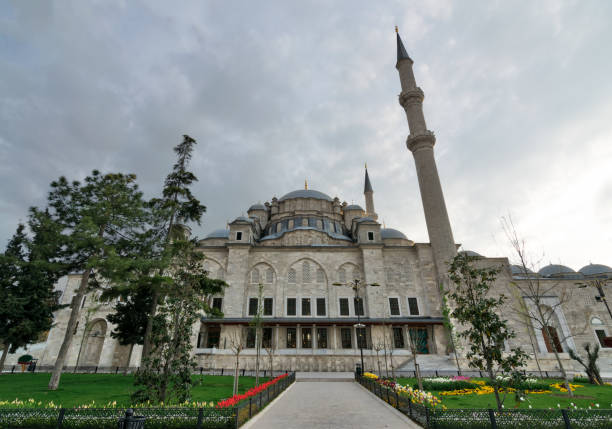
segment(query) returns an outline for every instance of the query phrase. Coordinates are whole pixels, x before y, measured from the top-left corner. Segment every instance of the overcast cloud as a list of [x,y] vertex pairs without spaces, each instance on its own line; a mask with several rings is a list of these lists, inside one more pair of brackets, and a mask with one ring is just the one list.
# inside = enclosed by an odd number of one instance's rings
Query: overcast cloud
[[425,113],[429,128],[437,134],[436,157],[455,238],[467,248],[491,257],[511,255],[499,218],[510,213],[533,255],[545,263],[564,263],[576,269],[590,262],[612,265],[612,30],[612,2],[604,1],[338,1],[289,2],[285,1],[38,1],[3,2],[0,8],[0,240],[2,248],[32,205],[43,205],[50,181],[61,175],[80,180],[93,169],[136,173],[147,197],[157,194],[174,160],[172,149],[185,133],[199,140],[192,167],[199,179],[193,192],[209,207],[202,226],[193,229],[200,237],[247,211],[249,205],[301,188],[307,178],[311,188],[363,205],[363,165],[367,160],[380,219],[418,242],[428,241],[412,155],[405,147],[408,125],[397,99],[400,87],[395,64],[394,25],[398,25],[408,52],[414,60],[417,81],[426,94]]

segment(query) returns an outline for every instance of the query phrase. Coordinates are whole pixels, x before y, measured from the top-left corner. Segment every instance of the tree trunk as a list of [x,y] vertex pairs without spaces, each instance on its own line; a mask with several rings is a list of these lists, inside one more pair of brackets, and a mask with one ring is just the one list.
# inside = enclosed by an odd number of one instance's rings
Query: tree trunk
[[233,395],[236,395],[238,391],[239,370],[239,354],[237,354],[236,357],[235,369],[234,374],[234,380],[233,391]]
[[0,359],[0,375],[1,375],[4,368],[4,365],[10,348],[10,344],[6,344],[3,348],[2,355]]
[[255,367],[256,375],[255,386],[259,386],[259,369],[261,346],[261,336],[260,329],[258,326],[256,334],[256,369]]
[[134,345],[135,344],[131,344],[130,347],[129,351],[126,365],[124,371],[123,370],[123,375],[127,375],[129,370],[131,358],[133,353]]
[[531,330],[529,326],[527,326],[527,330],[529,334],[530,341],[534,354],[534,358],[536,362],[537,367],[540,374],[540,378],[544,378],[542,370],[540,366],[539,360],[537,356],[537,350],[535,346],[533,335]]
[[73,338],[73,334],[80,312],[81,303],[86,291],[91,270],[92,269],[88,269],[82,274],[81,282],[75,296],[72,301],[72,307],[70,317],[66,329],[63,341],[58,354],[48,386],[48,390],[55,390],[58,388],[65,361]]
[[159,292],[156,290],[153,291],[153,296],[149,313],[149,318],[148,318],[144,336],[142,354],[141,359],[141,363],[149,356],[151,348],[151,340],[153,324],[154,317],[155,317],[158,304],[159,296]]
[[493,370],[491,364],[488,362],[487,364],[489,376],[494,389],[495,398],[497,403],[498,410],[501,411],[502,409],[502,405],[501,400],[499,394],[499,389],[497,383],[496,379],[495,381]]
[[553,346],[553,350],[559,366],[560,371],[561,371],[564,382],[565,388],[567,389],[569,398],[574,396],[570,386],[566,372],[560,358],[559,354],[556,349],[557,348]]

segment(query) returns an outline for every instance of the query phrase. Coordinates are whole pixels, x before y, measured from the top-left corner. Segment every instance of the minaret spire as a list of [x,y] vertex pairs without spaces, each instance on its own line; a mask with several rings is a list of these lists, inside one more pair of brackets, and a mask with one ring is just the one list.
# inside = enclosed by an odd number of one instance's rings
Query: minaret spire
[[399,73],[402,91],[399,97],[399,102],[405,111],[408,122],[410,133],[406,142],[408,148],[413,154],[426,221],[429,236],[440,283],[444,283],[444,279],[447,275],[448,265],[456,254],[456,248],[434,157],[433,148],[436,140],[433,132],[427,129],[422,106],[424,98],[424,93],[416,84],[413,69],[413,61],[407,54],[398,32],[397,34],[397,49],[398,55],[396,67]]
[[364,193],[366,205],[366,215],[377,221],[378,216],[375,212],[374,206],[373,195],[374,192],[370,181],[367,168],[367,163],[365,166],[365,174]]

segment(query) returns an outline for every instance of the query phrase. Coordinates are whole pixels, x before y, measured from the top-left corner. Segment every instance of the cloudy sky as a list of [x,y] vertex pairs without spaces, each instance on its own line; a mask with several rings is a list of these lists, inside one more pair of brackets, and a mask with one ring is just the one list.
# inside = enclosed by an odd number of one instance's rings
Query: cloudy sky
[[158,193],[174,159],[172,149],[185,133],[199,140],[192,168],[200,180],[193,191],[209,208],[202,226],[194,229],[200,237],[247,211],[249,206],[303,187],[306,178],[312,188],[363,205],[363,162],[368,162],[379,218],[419,242],[428,241],[413,159],[404,142],[409,130],[397,97],[400,88],[395,63],[395,25],[399,26],[407,50],[415,62],[416,79],[426,95],[425,113],[429,128],[437,134],[436,157],[455,238],[465,247],[491,257],[511,254],[499,220],[510,213],[534,260],[566,264],[576,269],[590,262],[612,264],[612,2],[598,1],[301,1],[34,1],[2,2],[0,9],[0,241],[3,246],[31,205],[44,205],[49,182],[62,175],[79,180],[92,170],[135,172],[147,197]]

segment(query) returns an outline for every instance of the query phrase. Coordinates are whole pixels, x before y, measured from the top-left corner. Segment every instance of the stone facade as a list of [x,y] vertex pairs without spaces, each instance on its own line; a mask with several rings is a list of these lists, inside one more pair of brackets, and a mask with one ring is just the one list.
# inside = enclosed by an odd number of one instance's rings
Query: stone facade
[[[275,370],[352,371],[363,353],[366,368],[376,368],[383,356],[387,355],[386,365],[398,369],[412,369],[414,363],[408,339],[415,339],[418,360],[423,369],[456,370],[446,329],[443,324],[442,297],[448,288],[448,263],[456,253],[457,246],[454,240],[433,153],[435,137],[427,128],[422,108],[424,93],[416,84],[412,64],[398,35],[398,68],[402,90],[399,100],[406,113],[410,132],[406,145],[413,154],[431,243],[414,243],[398,230],[380,227],[374,207],[374,192],[366,169],[364,192],[366,210],[307,187],[250,207],[247,217],[238,217],[225,229],[213,231],[199,243],[210,276],[225,280],[229,285],[223,296],[214,297],[211,302],[223,311],[225,318],[216,320],[205,316],[193,328],[194,353],[201,367],[231,369],[235,363],[231,345],[238,342],[247,346],[241,355],[241,366],[247,370],[255,367],[254,335],[248,325],[259,307],[263,311],[264,329],[263,340],[272,357]],[[508,259],[479,257],[478,264],[497,267],[501,270],[493,289],[493,294],[504,294],[510,298],[504,315],[518,335],[508,348],[519,346],[531,355],[528,369],[556,370],[558,364],[551,349],[556,348],[570,373],[581,369],[568,357],[567,350],[579,348],[585,343],[607,344],[605,338],[612,334],[612,320],[603,303],[595,299],[596,291],[592,288],[580,288],[575,284],[599,277],[612,278],[612,268],[592,264],[575,273],[567,267],[547,266],[537,273],[528,273],[509,265]],[[114,303],[101,304],[89,293],[83,302],[81,315],[66,365],[110,367],[140,365],[141,347],[135,345],[129,363],[130,348],[118,344],[110,335],[112,328],[105,319]],[[530,306],[514,284],[525,285],[531,281],[541,282],[547,296],[545,304],[556,309],[549,334],[512,310]],[[62,341],[70,309],[57,311],[56,323],[45,342],[31,346],[28,351],[44,365],[53,365]],[[80,281],[80,275],[70,275],[58,284],[63,303],[69,304]],[[612,371],[612,347],[601,351],[601,367],[604,372]],[[362,286],[357,300],[354,290],[345,284],[358,280]],[[268,352],[263,350],[262,368],[269,368]],[[458,344],[459,360],[463,361],[466,344]],[[8,364],[15,362],[19,352],[8,357]],[[260,283],[263,289],[261,301],[258,296]]]

